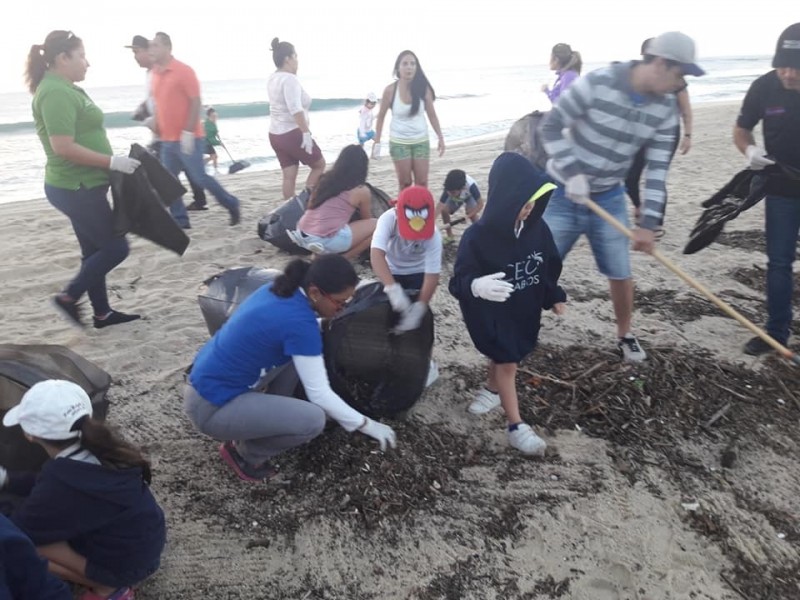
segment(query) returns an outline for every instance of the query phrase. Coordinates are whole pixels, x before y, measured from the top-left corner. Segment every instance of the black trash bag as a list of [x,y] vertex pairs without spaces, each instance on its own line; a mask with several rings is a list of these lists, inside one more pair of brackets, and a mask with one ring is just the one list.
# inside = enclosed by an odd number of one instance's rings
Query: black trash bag
[[308,255],[309,251],[296,245],[288,235],[286,230],[295,230],[299,221],[306,209],[309,198],[309,193],[306,189],[301,193],[286,201],[278,208],[259,220],[257,229],[259,238],[291,254]]
[[[309,251],[296,245],[288,235],[286,230],[295,230],[300,219],[307,208],[309,197],[308,190],[304,191],[285,202],[279,208],[260,219],[257,228],[259,238],[291,254],[308,255]],[[382,190],[366,183],[371,192],[371,204],[372,216],[377,218],[391,207],[392,203],[388,195]],[[361,218],[357,210],[350,221]]]
[[239,305],[250,295],[264,284],[271,283],[282,271],[275,269],[252,267],[242,267],[230,269],[209,278],[203,282],[207,287],[205,293],[198,296],[198,301],[209,332],[213,336],[222,326]]
[[429,309],[419,329],[398,335],[390,332],[399,320],[399,315],[393,311],[379,281],[360,287],[345,310],[329,322],[323,331],[323,344],[326,367],[332,388],[350,405],[364,414],[373,418],[398,416],[411,408],[420,398],[425,388],[431,357],[434,338],[433,315]]
[[541,125],[549,113],[536,110],[521,118],[513,124],[506,137],[504,145],[504,151],[515,152],[525,157],[535,166],[544,171],[546,167],[548,157],[543,145],[540,130]]
[[[18,405],[25,392],[36,383],[50,379],[60,379],[72,381],[82,387],[90,397],[93,407],[93,418],[100,420],[105,420],[109,404],[106,396],[111,383],[111,375],[66,347],[55,345],[26,345],[0,344],[0,420],[10,408]],[[26,440],[19,426],[11,427],[0,427],[0,465],[10,470],[38,471],[47,459],[47,455],[41,447]]]

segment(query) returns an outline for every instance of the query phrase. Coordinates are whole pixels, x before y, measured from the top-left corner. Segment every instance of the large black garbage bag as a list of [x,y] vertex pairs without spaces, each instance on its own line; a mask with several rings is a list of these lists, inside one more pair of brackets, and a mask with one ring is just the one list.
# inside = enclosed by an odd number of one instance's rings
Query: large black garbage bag
[[[310,254],[309,251],[296,245],[287,234],[287,230],[295,230],[300,219],[307,208],[309,197],[309,191],[305,190],[296,196],[284,202],[279,208],[260,219],[257,228],[258,236],[263,240],[275,246],[292,254],[305,255]],[[376,218],[391,207],[391,200],[385,192],[367,183],[372,195],[371,202],[372,216]],[[360,218],[357,210],[351,221]]]
[[[107,393],[111,383],[110,375],[91,362],[66,347],[54,345],[26,345],[0,344],[0,419],[9,410],[18,404],[26,391],[36,383],[49,379],[62,379],[72,381],[84,388],[92,402],[94,419],[104,420],[108,409]],[[11,427],[0,427],[0,465],[10,470],[38,470],[48,457],[41,447],[26,440],[19,426]]]
[[202,282],[207,286],[205,293],[198,296],[198,301],[209,332],[213,336],[216,332],[227,320],[239,304],[262,285],[272,282],[282,272],[275,269],[252,267],[241,267],[227,270]]
[[392,309],[380,283],[374,282],[359,288],[345,310],[330,321],[323,331],[325,363],[332,388],[349,404],[364,414],[373,418],[397,416],[411,408],[419,399],[425,388],[434,339],[433,315],[429,310],[418,329],[397,335],[390,332],[398,320],[398,315]]
[[[433,316],[429,310],[419,329],[397,336],[390,331],[398,322],[398,316],[392,309],[378,281],[360,287],[346,308],[323,327],[323,344],[326,367],[332,388],[349,404],[361,412],[374,418],[397,415],[406,411],[417,402],[425,388],[434,339]],[[197,298],[209,331],[212,336],[247,297],[262,285],[273,280],[281,271],[252,267],[245,267],[228,270],[207,280],[208,290]]]
[[536,110],[524,116],[514,123],[506,137],[504,145],[504,151],[515,152],[520,154],[526,158],[535,166],[542,170],[546,170],[546,164],[548,157],[543,145],[540,130],[541,125],[549,113]]

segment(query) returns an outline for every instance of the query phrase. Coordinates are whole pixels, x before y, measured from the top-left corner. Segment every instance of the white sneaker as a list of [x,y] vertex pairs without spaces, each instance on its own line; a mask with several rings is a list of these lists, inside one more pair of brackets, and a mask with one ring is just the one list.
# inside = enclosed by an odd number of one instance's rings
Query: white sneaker
[[439,372],[437,364],[432,360],[430,362],[429,369],[425,386],[426,388],[431,386],[439,377]]
[[483,415],[500,406],[501,402],[499,394],[491,392],[487,388],[482,388],[477,391],[473,400],[468,408],[468,412],[475,415]]
[[636,337],[632,333],[628,333],[624,337],[620,337],[617,344],[619,350],[622,352],[624,361],[635,362],[640,362],[646,360],[647,356],[645,352],[640,345]]
[[510,445],[526,455],[543,457],[547,446],[545,441],[535,434],[530,426],[525,423],[520,423],[514,431],[508,431],[508,436]]

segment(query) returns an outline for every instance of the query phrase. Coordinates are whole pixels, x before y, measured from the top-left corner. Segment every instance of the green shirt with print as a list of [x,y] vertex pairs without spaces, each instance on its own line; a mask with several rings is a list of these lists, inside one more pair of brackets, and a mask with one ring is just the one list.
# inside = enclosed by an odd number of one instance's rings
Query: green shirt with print
[[85,188],[92,188],[109,183],[109,175],[106,169],[76,164],[55,154],[50,143],[50,136],[72,136],[76,144],[102,154],[112,155],[112,149],[103,125],[103,112],[93,102],[84,90],[59,76],[48,72],[38,86],[33,98],[32,105],[35,128],[47,156],[47,162],[45,172],[45,182],[55,187],[71,190],[78,190],[82,184]]

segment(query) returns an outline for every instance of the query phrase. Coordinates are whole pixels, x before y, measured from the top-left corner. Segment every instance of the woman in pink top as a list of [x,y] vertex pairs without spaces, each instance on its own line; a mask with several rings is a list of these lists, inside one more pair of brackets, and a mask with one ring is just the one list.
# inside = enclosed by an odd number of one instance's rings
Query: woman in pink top
[[[361,145],[349,145],[342,150],[333,167],[322,176],[310,198],[308,208],[299,222],[297,231],[293,232],[292,239],[300,246],[317,254],[342,254],[349,259],[355,258],[369,248],[377,220],[371,216],[371,192],[365,184],[368,171],[368,158]],[[357,210],[360,217],[356,220],[350,221]]]

